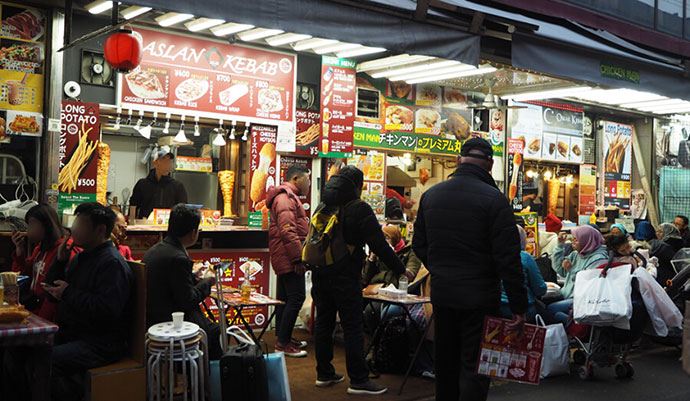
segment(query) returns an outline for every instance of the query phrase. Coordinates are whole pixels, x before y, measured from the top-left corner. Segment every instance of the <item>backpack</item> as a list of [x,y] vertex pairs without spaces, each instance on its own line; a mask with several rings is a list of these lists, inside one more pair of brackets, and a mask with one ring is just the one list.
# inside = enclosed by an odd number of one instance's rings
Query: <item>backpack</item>
[[395,316],[384,322],[380,334],[379,340],[376,344],[374,354],[374,367],[377,372],[395,374],[404,373],[409,363],[409,343],[406,316]]
[[349,245],[345,242],[344,233],[344,211],[349,205],[358,200],[357,199],[350,202],[345,205],[334,208],[326,208],[326,204],[322,203],[318,206],[310,220],[309,231],[302,250],[302,261],[307,265],[313,267],[324,267],[333,265],[345,258],[351,255],[354,250],[354,246]]
[[552,268],[552,264],[551,259],[549,255],[545,253],[534,259],[536,263],[545,282],[557,282],[557,276],[556,272]]

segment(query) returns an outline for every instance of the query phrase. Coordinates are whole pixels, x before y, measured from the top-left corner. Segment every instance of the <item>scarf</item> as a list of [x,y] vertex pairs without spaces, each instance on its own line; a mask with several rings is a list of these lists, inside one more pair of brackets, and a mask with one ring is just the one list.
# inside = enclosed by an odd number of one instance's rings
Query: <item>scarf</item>
[[682,239],[680,232],[674,224],[668,223],[662,223],[659,227],[662,232],[662,236],[661,240],[665,242],[670,239]]
[[622,224],[618,223],[617,223],[610,225],[610,229],[616,228],[620,230],[622,234],[622,235],[627,236],[628,234],[627,230],[625,228]]
[[573,229],[572,233],[575,237],[579,243],[580,247],[579,253],[584,256],[593,252],[598,249],[603,245],[604,241],[603,237],[599,231],[588,225],[580,226]]

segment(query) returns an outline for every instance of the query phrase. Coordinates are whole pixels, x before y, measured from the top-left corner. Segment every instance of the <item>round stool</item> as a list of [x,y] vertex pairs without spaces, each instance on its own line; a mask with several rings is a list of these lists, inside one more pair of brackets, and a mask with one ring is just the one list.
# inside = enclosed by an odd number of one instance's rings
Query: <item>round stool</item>
[[[183,381],[183,399],[187,401],[190,395],[192,401],[203,401],[205,397],[205,379],[208,367],[208,359],[207,338],[205,333],[198,325],[184,321],[180,329],[175,329],[172,322],[165,322],[150,327],[147,334],[146,343],[147,354],[148,396],[148,401],[162,401],[161,388],[167,388],[164,397],[171,401],[173,400],[175,383],[175,367],[178,366],[181,370]],[[164,384],[164,367],[167,368],[168,381]],[[189,381],[187,373],[189,371]]]

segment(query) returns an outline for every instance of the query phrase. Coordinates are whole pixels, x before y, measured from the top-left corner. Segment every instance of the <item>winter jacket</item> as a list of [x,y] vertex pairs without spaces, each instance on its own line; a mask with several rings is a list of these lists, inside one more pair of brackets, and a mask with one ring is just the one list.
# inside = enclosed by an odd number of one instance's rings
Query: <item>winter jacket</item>
[[185,312],[185,320],[199,325],[205,330],[209,322],[201,311],[199,304],[209,296],[214,280],[210,278],[199,280],[192,271],[193,263],[182,244],[175,238],[168,236],[145,253],[143,260],[147,269],[147,314],[148,326],[171,320],[171,314],[178,311]]
[[159,208],[168,209],[179,203],[187,203],[187,193],[183,184],[169,176],[163,176],[157,181],[155,169],[152,169],[146,178],[140,179],[135,185],[129,200],[129,204],[136,207],[136,218],[141,219],[146,219],[150,215],[154,208]]
[[667,281],[672,279],[676,274],[671,262],[676,252],[673,246],[661,240],[653,240],[649,242],[650,248],[651,246],[650,256],[657,257],[659,264],[656,279],[661,286],[666,286]]
[[287,182],[277,187],[271,187],[268,192],[266,204],[270,211],[269,244],[272,267],[277,275],[293,272],[296,265],[301,262],[302,247],[309,230],[308,217],[297,194],[297,188],[291,183]]
[[[523,271],[525,276],[525,280],[524,284],[528,295],[528,302],[531,307],[535,302],[536,298],[543,296],[547,290],[547,286],[533,257],[528,253],[524,251],[520,253]],[[509,304],[509,301],[504,289],[501,295],[501,304]]]
[[344,206],[343,231],[345,242],[354,248],[353,254],[344,261],[353,277],[357,277],[357,281],[361,280],[361,273],[366,255],[363,249],[365,243],[371,249],[386,266],[399,275],[404,273],[405,267],[395,253],[386,240],[379,223],[371,207],[365,202],[358,200],[352,181],[340,176],[333,176],[329,181],[323,191],[322,200],[325,210]]
[[[559,244],[552,256],[552,267],[560,276],[565,277],[565,282],[560,291],[562,296],[566,299],[573,298],[576,274],[581,271],[595,268],[604,263],[608,262],[609,257],[607,249],[604,245],[587,255],[581,255],[576,251],[571,252],[568,256],[564,256],[565,250],[564,244]],[[567,259],[572,263],[572,267],[567,272],[562,266],[562,262]]]
[[[367,260],[362,276],[363,282],[363,286],[367,286],[373,284],[384,284],[385,287],[391,284],[398,286],[398,281],[400,276],[386,266],[377,257],[376,261]],[[421,267],[421,261],[416,256],[410,246],[406,246],[396,254],[405,266],[405,273],[412,277],[416,277]]]
[[51,283],[57,280],[64,280],[69,284],[64,291],[58,306],[56,322],[59,326],[61,337],[96,344],[104,344],[114,349],[123,349],[127,342],[132,316],[132,290],[135,284],[133,274],[129,266],[119,253],[111,241],[107,241],[93,249],[82,251],[68,262],[55,261],[47,274],[46,282]]
[[502,281],[509,299],[511,310],[518,315],[527,311],[527,297],[520,257],[520,241],[513,213],[507,199],[498,189],[488,172],[473,164],[461,164],[450,179],[432,187],[422,196],[414,229],[413,250],[431,273],[431,297],[434,305],[458,309],[480,309],[499,306]]

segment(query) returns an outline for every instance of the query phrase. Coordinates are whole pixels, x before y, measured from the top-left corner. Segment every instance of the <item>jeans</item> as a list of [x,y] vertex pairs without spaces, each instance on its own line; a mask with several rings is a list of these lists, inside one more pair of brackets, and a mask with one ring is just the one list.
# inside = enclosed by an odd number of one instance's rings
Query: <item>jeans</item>
[[277,275],[277,299],[286,303],[276,307],[276,330],[278,343],[282,345],[288,345],[292,338],[292,333],[298,316],[306,297],[305,288],[305,279],[303,274],[298,274],[294,272]]
[[483,324],[485,316],[496,314],[498,307],[482,309],[456,309],[434,305],[435,339],[435,345],[436,401],[483,401],[487,399],[490,381],[488,377],[476,374]]
[[336,315],[339,315],[344,334],[347,372],[352,384],[361,384],[367,382],[369,373],[364,357],[363,306],[362,291],[358,272],[351,266],[347,265],[340,267],[335,266],[324,268],[319,271],[315,270],[312,279],[312,294],[316,308],[315,333],[315,355],[317,364],[316,368],[318,378],[331,378],[335,373],[335,369],[332,364],[333,356],[333,337],[336,324]]
[[562,323],[565,326],[570,318],[570,313],[573,307],[573,300],[571,297],[570,299],[566,299],[552,303],[547,306],[547,311],[551,312],[556,322]]

